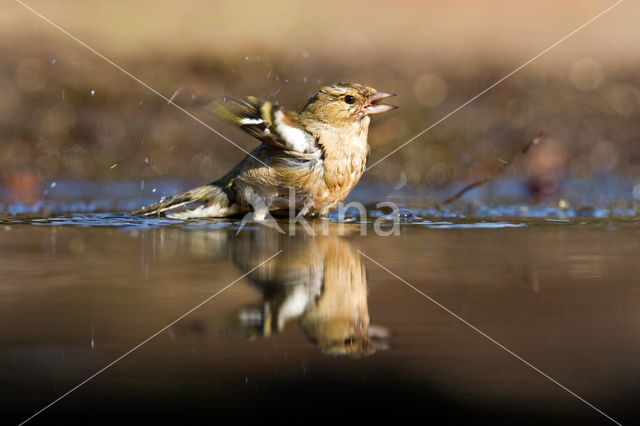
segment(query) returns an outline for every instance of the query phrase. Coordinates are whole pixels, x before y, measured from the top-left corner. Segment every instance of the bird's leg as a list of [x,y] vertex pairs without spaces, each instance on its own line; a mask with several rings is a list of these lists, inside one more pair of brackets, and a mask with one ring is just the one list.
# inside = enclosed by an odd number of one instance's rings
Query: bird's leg
[[307,197],[304,201],[302,209],[299,211],[295,218],[296,220],[300,220],[301,219],[308,214],[310,210],[313,205],[313,201],[311,198]]
[[313,205],[313,201],[310,197],[306,197],[304,201],[302,209],[298,213],[293,220],[294,224],[300,224],[305,231],[310,235],[315,236],[315,233],[313,229],[307,221],[305,217],[309,212]]

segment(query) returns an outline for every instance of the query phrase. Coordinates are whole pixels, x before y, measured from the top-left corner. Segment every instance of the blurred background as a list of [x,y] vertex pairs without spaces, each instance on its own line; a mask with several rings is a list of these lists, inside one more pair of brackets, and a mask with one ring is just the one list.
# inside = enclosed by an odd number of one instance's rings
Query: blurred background
[[[300,109],[320,86],[338,81],[358,82],[398,94],[394,101],[401,109],[372,120],[370,165],[614,3],[610,0],[572,2],[534,1],[365,2],[233,1],[122,1],[97,2],[29,0],[28,5],[248,150],[258,145],[255,140],[209,115],[202,106],[215,97],[252,95],[273,100],[291,109]],[[546,135],[543,142],[499,178],[516,182],[528,201],[575,199],[584,204],[633,204],[640,195],[640,85],[637,20],[640,4],[626,1],[366,173],[363,185],[385,183],[394,188],[412,188],[425,197],[479,178],[518,151],[542,129]],[[219,177],[245,154],[16,2],[7,2],[0,12],[0,175],[3,201],[30,204],[51,196],[59,182],[132,182],[134,189],[155,198],[157,182],[174,181],[166,193],[192,182],[207,182]]]

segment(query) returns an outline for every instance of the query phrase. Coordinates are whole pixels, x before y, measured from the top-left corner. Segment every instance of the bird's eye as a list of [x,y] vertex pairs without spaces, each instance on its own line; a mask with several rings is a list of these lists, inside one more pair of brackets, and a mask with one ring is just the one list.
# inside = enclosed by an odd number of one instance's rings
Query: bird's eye
[[356,98],[355,97],[351,95],[348,95],[344,97],[344,101],[348,104],[354,104],[356,102]]

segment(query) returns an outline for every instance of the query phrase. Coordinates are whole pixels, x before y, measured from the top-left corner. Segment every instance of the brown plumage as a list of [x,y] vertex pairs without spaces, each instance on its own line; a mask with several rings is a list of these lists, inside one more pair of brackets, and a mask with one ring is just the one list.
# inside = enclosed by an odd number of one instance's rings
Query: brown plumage
[[[365,169],[368,152],[367,135],[371,115],[393,110],[395,106],[380,104],[380,100],[393,95],[358,84],[337,83],[321,89],[311,98],[300,114],[286,110],[279,106],[253,97],[214,103],[211,108],[214,113],[260,140],[262,144],[254,150],[226,175],[213,183],[195,188],[165,201],[134,211],[132,215],[152,215],[164,213],[176,218],[203,217],[222,217],[252,212],[261,220],[268,211],[285,210],[292,207],[304,214],[325,215],[343,201],[359,180]],[[178,212],[169,212],[180,207],[194,207]]]

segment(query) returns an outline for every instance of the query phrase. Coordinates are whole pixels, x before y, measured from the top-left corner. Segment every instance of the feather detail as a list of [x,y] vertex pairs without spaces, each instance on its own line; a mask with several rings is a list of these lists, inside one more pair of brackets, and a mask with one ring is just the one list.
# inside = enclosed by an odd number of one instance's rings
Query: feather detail
[[220,211],[233,210],[229,197],[223,188],[215,184],[210,184],[197,187],[168,199],[161,199],[158,203],[138,209],[129,213],[130,216],[147,216],[156,215],[195,203],[199,203],[210,208],[215,207]]
[[277,149],[302,153],[312,153],[319,150],[316,140],[300,123],[297,113],[286,111],[279,106],[267,101],[260,100],[251,96],[241,100],[227,99],[223,102],[215,102],[209,106],[209,110],[223,119],[239,127],[246,132],[265,143]]

